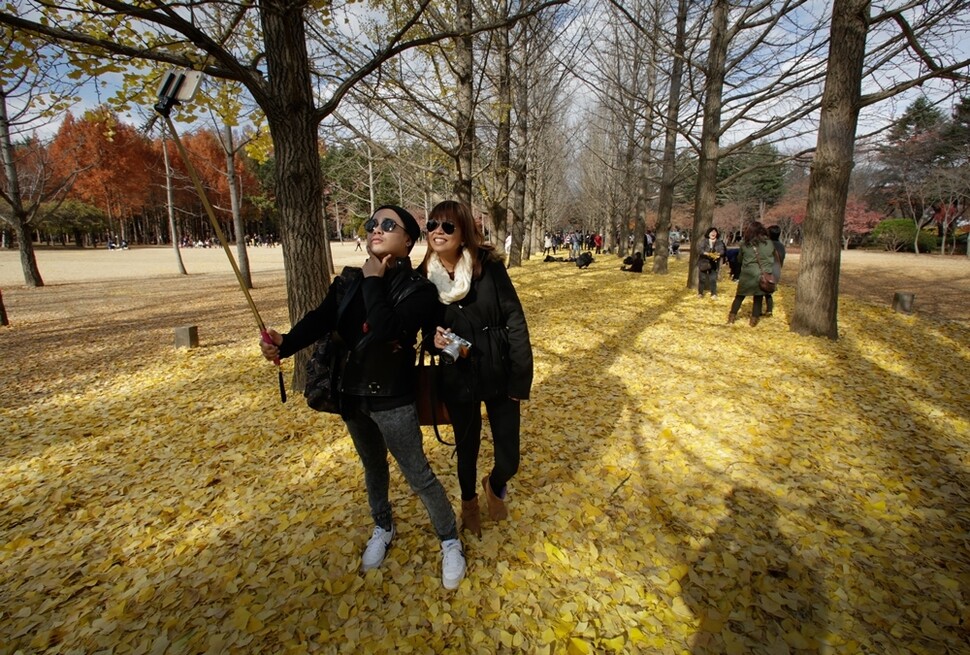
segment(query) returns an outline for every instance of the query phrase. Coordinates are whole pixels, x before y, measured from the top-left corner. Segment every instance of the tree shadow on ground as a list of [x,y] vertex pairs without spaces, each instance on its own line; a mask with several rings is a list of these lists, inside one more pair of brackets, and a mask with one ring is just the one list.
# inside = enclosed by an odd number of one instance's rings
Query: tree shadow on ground
[[706,540],[682,583],[684,600],[700,623],[699,631],[693,638],[692,654],[711,655],[729,652],[760,653],[788,652],[789,648],[820,653],[819,643],[812,640],[827,628],[826,602],[817,576],[798,556],[777,523],[780,510],[765,492],[757,488],[737,486],[726,496],[726,514]]

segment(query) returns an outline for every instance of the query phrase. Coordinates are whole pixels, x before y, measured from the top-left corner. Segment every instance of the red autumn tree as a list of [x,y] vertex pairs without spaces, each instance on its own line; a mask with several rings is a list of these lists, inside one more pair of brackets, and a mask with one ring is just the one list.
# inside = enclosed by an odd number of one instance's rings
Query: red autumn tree
[[861,199],[850,195],[847,201],[842,233],[843,249],[847,249],[852,238],[866,235],[884,218],[882,214],[869,209]]
[[[232,226],[233,226],[226,151],[218,137],[212,130],[200,130],[182,137],[183,144],[200,178],[206,193],[228,238],[233,239]],[[255,191],[258,187],[258,182],[246,166],[242,157],[237,154],[234,158],[237,189]],[[243,202],[242,213],[244,217],[253,212],[252,204]],[[179,160],[179,167],[184,169],[184,164]]]
[[132,126],[122,123],[115,114],[102,107],[88,112],[80,119],[76,119],[69,113],[65,118],[51,146],[51,154],[61,178],[75,172],[76,178],[71,197],[103,209],[108,217],[110,231],[116,230],[120,239],[130,238],[129,218],[141,213],[149,201],[154,171],[159,170],[150,142]]

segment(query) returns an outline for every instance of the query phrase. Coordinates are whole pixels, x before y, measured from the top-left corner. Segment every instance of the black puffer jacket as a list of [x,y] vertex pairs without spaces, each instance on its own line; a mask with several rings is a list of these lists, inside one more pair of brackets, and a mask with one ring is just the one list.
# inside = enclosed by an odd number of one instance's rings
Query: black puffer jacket
[[528,399],[533,377],[533,357],[526,319],[521,304],[503,263],[484,252],[480,279],[473,280],[469,292],[464,299],[442,307],[438,324],[449,329],[472,343],[469,355],[454,363],[441,366],[440,371],[443,396],[448,400],[459,401],[483,400],[503,395],[518,399]]
[[425,334],[434,334],[433,320],[438,304],[435,286],[411,269],[410,260],[402,259],[396,267],[387,271],[383,277],[363,277],[359,269],[346,268],[331,286],[330,291],[320,306],[303,317],[283,338],[279,356],[287,357],[317,341],[327,332],[335,329],[350,351],[341,376],[339,389],[344,395],[370,398],[373,409],[389,409],[407,404],[414,400],[416,351],[414,347],[418,330],[423,328]]

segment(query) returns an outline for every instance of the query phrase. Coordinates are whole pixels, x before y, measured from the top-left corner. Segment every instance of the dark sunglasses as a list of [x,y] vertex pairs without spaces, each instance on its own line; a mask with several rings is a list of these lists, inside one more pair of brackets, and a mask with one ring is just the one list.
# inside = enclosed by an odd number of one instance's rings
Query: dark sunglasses
[[[379,224],[382,231],[385,232],[391,232],[398,228],[403,227],[391,218],[384,218]],[[364,228],[367,233],[372,233],[378,225],[378,222],[376,218],[369,218],[364,224]]]
[[440,227],[446,235],[453,235],[456,229],[456,224],[446,221],[440,221],[433,219],[427,221],[426,225],[426,229],[429,234],[435,231]]

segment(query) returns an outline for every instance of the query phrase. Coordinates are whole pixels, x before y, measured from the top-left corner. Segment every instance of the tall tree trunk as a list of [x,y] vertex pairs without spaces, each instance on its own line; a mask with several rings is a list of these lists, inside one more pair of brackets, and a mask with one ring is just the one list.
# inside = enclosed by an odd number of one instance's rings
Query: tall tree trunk
[[457,0],[458,28],[463,34],[458,39],[458,52],[455,63],[455,69],[457,89],[457,113],[458,145],[456,153],[457,178],[453,191],[459,200],[471,206],[472,194],[472,178],[475,128],[474,117],[473,60],[473,39],[471,34],[474,9],[472,0]]
[[[276,197],[280,214],[280,239],[284,256],[289,318],[292,325],[321,302],[328,290],[330,279],[325,256],[326,235],[321,218],[322,180],[317,137],[318,118],[315,113],[303,14],[304,4],[266,0],[260,4],[260,13],[266,46],[267,81],[272,90],[263,100],[277,161]],[[293,390],[302,390],[305,382],[305,364],[309,354],[304,350],[294,358]]]
[[659,274],[666,274],[668,270],[669,233],[676,175],[676,145],[679,127],[680,96],[681,92],[686,41],[687,0],[679,0],[676,21],[676,31],[674,51],[674,59],[670,76],[670,83],[666,121],[665,140],[654,245],[653,272]]
[[26,285],[34,287],[44,286],[35,256],[29,223],[30,217],[24,205],[21,193],[14,155],[14,147],[11,139],[6,94],[2,93],[0,97],[0,159],[2,159],[3,171],[7,181],[7,190],[13,216],[9,222],[17,238],[23,275]]
[[545,222],[542,214],[539,210],[539,204],[537,192],[540,184],[539,177],[531,163],[531,159],[526,163],[527,173],[525,180],[525,196],[526,236],[530,241],[530,246],[524,253],[525,259],[530,259],[532,253],[543,253],[544,245]]
[[22,269],[26,286],[38,287],[45,286],[38,268],[32,242],[32,231],[27,224],[25,218],[21,215],[17,215],[14,220],[13,229],[16,240],[17,238]]
[[[323,183],[321,187],[323,191],[323,197],[321,201],[322,221],[324,230],[325,246],[323,251],[326,259],[325,265],[330,277],[336,274],[330,235],[329,234],[329,223],[330,219],[329,212],[332,196],[332,189],[331,185],[327,183]],[[339,208],[336,208],[339,217],[335,219],[335,224],[338,234],[340,233],[339,216]]]
[[237,263],[246,287],[252,290],[253,286],[245,237],[245,228],[242,217],[241,210],[240,196],[234,158],[235,153],[234,140],[231,127],[228,123],[224,127],[224,146],[226,157],[226,172],[230,195],[230,203],[236,242]]
[[163,140],[162,147],[166,181],[166,195],[167,203],[169,232],[173,247],[175,256],[180,274],[187,275],[187,271],[185,267],[181,256],[175,222],[174,201],[174,195],[172,183],[172,173],[168,154],[167,143]]
[[510,205],[512,216],[512,249],[509,260],[509,266],[520,266],[523,258],[528,259],[531,254],[532,245],[531,240],[533,221],[526,218],[526,199],[528,140],[528,62],[526,58],[526,43],[528,39],[528,25],[523,28],[526,32],[520,38],[522,56],[517,68],[518,74],[515,97],[516,109],[516,155],[514,159]]
[[728,43],[727,27],[730,7],[727,0],[715,0],[713,9],[711,38],[709,56],[706,69],[705,98],[696,190],[693,225],[691,235],[687,283],[688,289],[697,285],[696,261],[699,256],[697,250],[707,231],[713,225],[713,214],[716,200],[717,172],[723,91]]
[[843,228],[859,111],[866,38],[870,8],[870,0],[834,0],[830,45],[815,157],[811,167],[806,218],[802,226],[803,242],[796,288],[796,300],[791,325],[791,331],[804,335],[825,336],[834,340],[838,338],[837,314],[841,250],[840,239]]
[[494,193],[489,207],[499,252],[505,252],[505,239],[509,229],[508,220],[511,135],[511,92],[510,73],[509,28],[505,27],[499,30],[494,36],[497,42],[496,55],[498,62],[498,87],[497,102],[498,117],[494,171]]
[[638,186],[637,215],[637,226],[634,238],[634,251],[644,252],[644,236],[646,232],[646,212],[655,188],[655,168],[653,147],[657,114],[655,110],[658,76],[658,45],[661,35],[661,20],[659,3],[655,3],[652,17],[654,25],[653,37],[647,44],[648,49],[647,84],[643,113],[647,117],[642,140],[640,170],[640,182]]
[[[622,152],[622,159],[617,162],[617,170],[622,172],[620,183],[621,203],[618,218],[621,242],[618,255],[625,256],[629,251],[631,241],[630,218],[634,219],[633,230],[635,234],[639,221],[639,177],[637,152],[638,140],[637,102],[635,98],[639,94],[641,65],[640,56],[642,52],[641,43],[634,42],[635,50],[626,84],[628,88],[619,92],[622,127],[627,128],[622,136],[625,140]],[[618,57],[615,74],[617,83],[623,84],[623,74],[621,68],[621,62]]]
[[377,209],[376,198],[376,186],[373,160],[374,160],[371,147],[369,143],[366,144],[367,154],[368,182],[370,210],[369,212],[372,216]]

